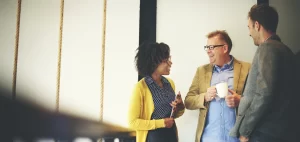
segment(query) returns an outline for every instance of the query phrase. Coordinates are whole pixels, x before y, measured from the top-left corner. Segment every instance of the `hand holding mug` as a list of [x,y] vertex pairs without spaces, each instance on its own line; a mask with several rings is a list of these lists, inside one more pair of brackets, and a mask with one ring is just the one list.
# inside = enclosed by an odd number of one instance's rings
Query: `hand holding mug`
[[216,96],[217,93],[216,88],[217,87],[213,86],[208,88],[207,87],[207,91],[204,97],[206,103],[207,102],[212,101]]

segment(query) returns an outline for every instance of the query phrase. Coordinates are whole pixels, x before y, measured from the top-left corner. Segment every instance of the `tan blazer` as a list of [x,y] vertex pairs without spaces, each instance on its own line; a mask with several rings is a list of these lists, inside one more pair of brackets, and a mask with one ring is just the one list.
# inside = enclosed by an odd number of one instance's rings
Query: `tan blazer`
[[[205,96],[207,90],[210,86],[211,79],[212,77],[213,65],[209,64],[204,65],[198,68],[193,80],[192,84],[189,89],[189,91],[186,96],[184,101],[185,103],[186,108],[190,110],[194,110],[198,109],[200,110],[196,135],[196,142],[199,142],[201,138],[205,124],[205,121],[209,106],[209,103],[204,103],[204,94]],[[234,58],[233,63],[234,61],[234,89],[237,93],[237,94],[241,95],[244,88],[244,85],[249,71],[251,66],[250,63],[239,61]]]

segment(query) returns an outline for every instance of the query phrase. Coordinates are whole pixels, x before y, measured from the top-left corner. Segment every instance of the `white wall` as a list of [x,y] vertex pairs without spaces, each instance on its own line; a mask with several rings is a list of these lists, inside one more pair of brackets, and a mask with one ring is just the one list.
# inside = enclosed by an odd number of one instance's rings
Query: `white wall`
[[299,39],[300,27],[300,16],[299,18],[300,8],[299,10],[300,1],[298,0],[284,0],[286,1],[278,0],[269,0],[269,2],[270,6],[274,6],[277,11],[278,11],[279,17],[279,22],[277,30],[277,34],[281,37],[283,43],[284,43],[290,47],[294,53],[296,53],[300,51]]
[[[64,3],[61,65],[59,111],[86,118],[96,120],[100,119],[101,72],[103,27],[103,0],[90,0],[86,1],[76,0],[65,0]],[[50,0],[43,1],[37,0],[22,0],[20,26],[20,34],[17,79],[17,98],[24,98],[36,104],[54,111],[56,104],[58,51],[59,47],[60,10],[61,0],[54,1]],[[124,126],[127,125],[127,117],[120,119],[120,116],[126,116],[128,107],[128,99],[131,94],[132,87],[137,81],[137,74],[134,67],[134,60],[135,50],[138,46],[139,32],[139,0],[127,2],[120,0],[118,1],[107,1],[107,16],[105,49],[105,69],[104,94],[105,94],[103,106],[105,115],[102,117],[106,121]],[[14,54],[17,15],[17,0],[2,0],[0,4],[1,8],[1,18],[6,20],[0,20],[1,36],[0,41],[1,49],[1,84],[6,88],[12,89],[12,82]]]
[[17,0],[1,0],[0,3],[0,55],[0,84],[4,86],[3,87],[9,89],[7,90],[11,90],[12,88],[13,77],[14,55],[15,40],[16,28],[17,16],[16,18],[17,8]]
[[138,81],[138,77],[137,73],[135,69],[134,62],[135,51],[138,46],[139,38],[139,0],[132,0],[128,1],[120,0],[116,0],[112,1],[108,1],[107,18],[106,48],[105,51],[105,76],[103,116],[105,121],[117,124],[123,126],[127,127],[127,115],[129,103],[129,98],[131,94],[134,84]]
[[[102,49],[104,5],[103,0],[64,0],[62,40],[62,48],[60,80],[59,111],[93,120],[100,120],[101,80],[104,80],[104,87],[103,120],[109,122],[123,126],[127,126],[127,118],[128,100],[132,90],[133,85],[137,82],[137,75],[134,65],[134,59],[135,51],[138,46],[139,36],[139,0],[134,0],[127,2],[122,0],[116,1],[107,1],[105,53]],[[22,0],[21,8],[20,29],[20,36],[18,58],[17,85],[17,99],[23,98],[53,111],[56,109],[56,99],[58,67],[60,20],[61,0],[44,0],[46,1],[34,0]],[[1,36],[0,40],[1,68],[1,83],[5,88],[12,89],[12,82],[14,54],[17,15],[17,0],[2,0],[0,4],[1,8],[0,18],[6,20],[0,20]],[[101,70],[103,52],[105,55],[105,78],[101,78],[102,68]]]
[[[103,18],[104,8],[103,0],[64,0],[62,43],[61,69],[60,80],[59,111],[88,119],[100,121],[101,91],[104,91],[103,116],[103,121],[127,127],[127,119],[128,100],[132,90],[133,85],[137,82],[137,74],[134,67],[134,60],[135,50],[138,46],[139,34],[139,0],[134,0],[127,2],[121,0],[107,1],[107,21],[105,47],[105,53],[102,49],[103,28],[104,22]],[[17,81],[17,99],[23,98],[48,109],[54,111],[56,107],[57,78],[59,45],[60,19],[61,0],[22,0],[21,11],[20,39],[19,43]],[[12,89],[12,82],[16,25],[17,0],[2,0],[0,3],[0,55],[2,58],[0,66],[1,84],[4,88]],[[101,77],[102,54],[105,54],[105,79]],[[104,80],[104,90],[101,90],[101,80]],[[78,139],[78,141],[90,141],[85,139]]]
[[[180,91],[184,99],[192,82],[192,80],[196,72],[197,67],[208,63],[208,58],[206,53],[203,48],[207,40],[206,35],[210,32],[218,29],[227,31],[233,42],[232,54],[238,59],[245,61],[252,62],[253,57],[257,47],[254,45],[252,40],[248,33],[247,24],[247,15],[251,6],[256,3],[256,0],[241,1],[239,0],[232,0],[229,2],[221,0],[200,1],[198,0],[187,0],[183,2],[180,0],[166,0],[162,1],[158,1],[157,10],[157,41],[167,43],[171,49],[172,61],[173,63],[170,76],[175,82],[176,88],[176,92]],[[176,120],[179,131],[179,137],[181,142],[189,142],[194,141],[199,112],[198,110],[191,111],[187,110],[183,116],[177,120]]]
[[34,103],[41,105],[49,109],[54,110],[55,106],[56,79],[58,48],[59,20],[59,13],[60,1],[51,1],[29,0],[22,0],[21,10],[20,25],[19,47],[18,60],[17,80],[16,89],[16,93],[20,95],[15,96],[18,98],[24,98],[29,100]]
[[103,3],[103,0],[65,0],[63,31],[63,38],[61,68],[60,110],[62,112],[76,115],[95,120],[99,120],[100,116],[100,95],[101,68],[102,46]]

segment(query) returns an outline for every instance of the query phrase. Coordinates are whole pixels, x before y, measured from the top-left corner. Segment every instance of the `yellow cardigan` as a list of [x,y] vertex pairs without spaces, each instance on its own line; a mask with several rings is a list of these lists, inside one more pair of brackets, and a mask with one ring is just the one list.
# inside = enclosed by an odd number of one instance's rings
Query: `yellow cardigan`
[[[134,89],[133,93],[131,97],[128,116],[129,126],[130,128],[135,130],[136,132],[136,142],[145,142],[147,137],[147,134],[149,130],[153,130],[159,128],[165,128],[164,119],[150,120],[152,114],[154,110],[154,105],[152,95],[143,77],[136,85]],[[174,118],[177,118],[183,115],[185,108],[182,108],[184,109],[178,110],[176,114],[175,112]],[[171,85],[174,91],[175,91],[175,87],[174,83],[171,79],[167,78]]]

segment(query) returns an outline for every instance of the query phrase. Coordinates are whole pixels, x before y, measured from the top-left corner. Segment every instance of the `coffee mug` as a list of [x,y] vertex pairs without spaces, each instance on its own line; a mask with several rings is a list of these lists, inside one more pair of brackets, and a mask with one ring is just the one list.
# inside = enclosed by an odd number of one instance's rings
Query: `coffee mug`
[[217,84],[216,85],[217,95],[221,98],[225,98],[225,97],[228,93],[228,86],[227,82],[222,82]]

